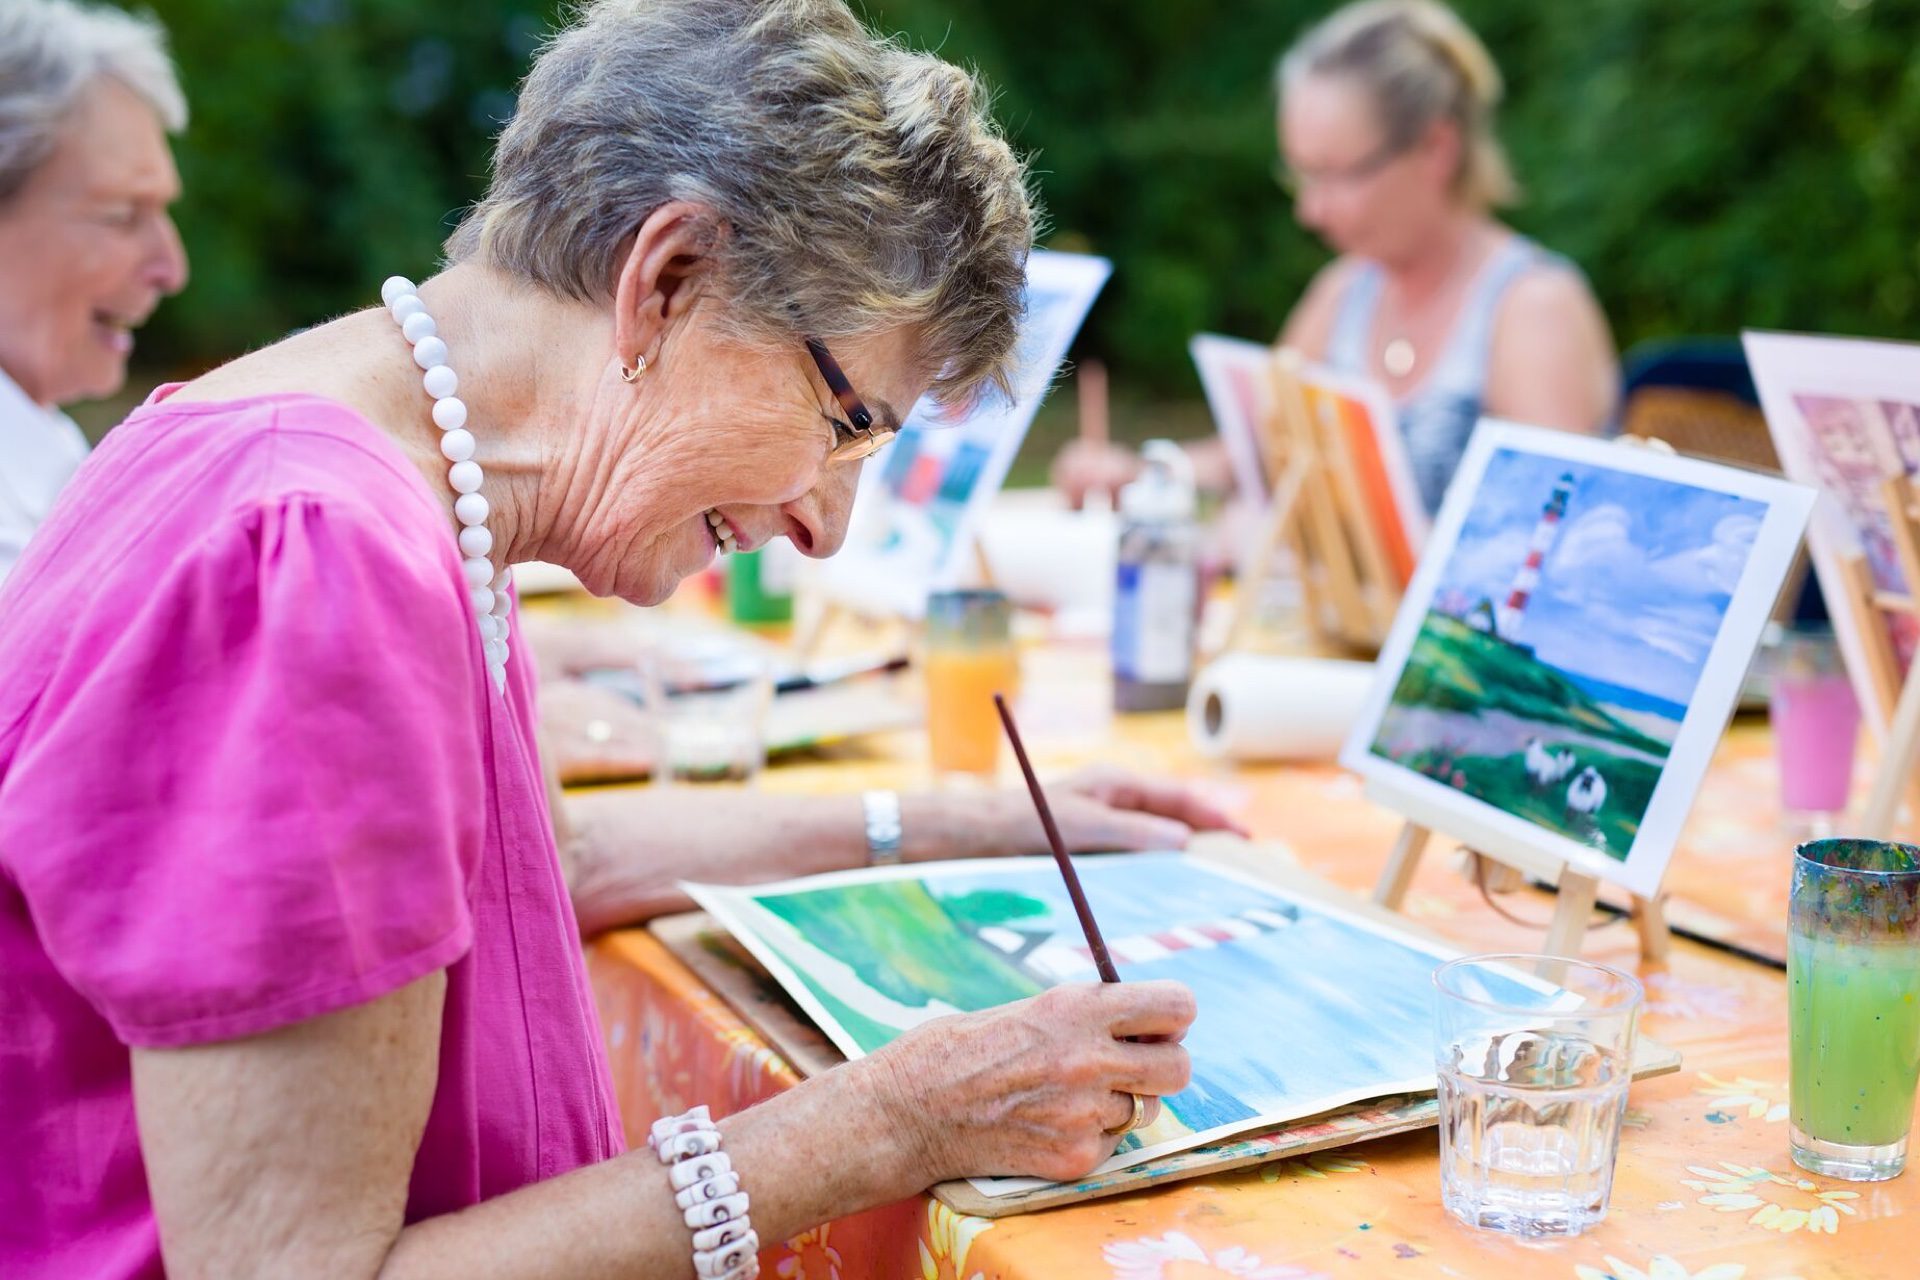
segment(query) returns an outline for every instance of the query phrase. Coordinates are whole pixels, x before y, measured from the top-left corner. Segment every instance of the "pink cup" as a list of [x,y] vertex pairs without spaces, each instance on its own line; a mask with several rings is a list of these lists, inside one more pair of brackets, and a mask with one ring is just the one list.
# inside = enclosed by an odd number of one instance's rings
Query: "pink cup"
[[1770,716],[1780,771],[1783,808],[1792,813],[1837,814],[1847,809],[1861,712],[1830,631],[1790,631],[1781,643],[1770,695]]

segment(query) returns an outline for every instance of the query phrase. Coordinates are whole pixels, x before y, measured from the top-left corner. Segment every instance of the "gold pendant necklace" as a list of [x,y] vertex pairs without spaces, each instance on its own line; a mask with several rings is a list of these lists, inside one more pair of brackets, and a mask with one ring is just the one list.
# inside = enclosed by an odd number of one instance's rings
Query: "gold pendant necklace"
[[1383,367],[1390,376],[1396,378],[1405,378],[1414,368],[1417,361],[1416,351],[1412,343],[1406,338],[1395,338],[1387,343],[1382,354]]

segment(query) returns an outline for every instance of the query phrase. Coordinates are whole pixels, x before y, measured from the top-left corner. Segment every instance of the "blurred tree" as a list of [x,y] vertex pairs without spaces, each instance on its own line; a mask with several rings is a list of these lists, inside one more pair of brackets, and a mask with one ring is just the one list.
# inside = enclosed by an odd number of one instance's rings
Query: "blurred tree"
[[166,304],[143,345],[143,358],[187,365],[210,363],[367,301],[388,273],[427,273],[458,213],[481,192],[492,134],[511,113],[514,87],[555,11],[545,0],[462,0],[455,22],[444,5],[376,0],[164,0],[163,11],[192,110],[191,128],[176,148],[186,194],[177,212],[193,269],[189,290]]
[[[1673,333],[1732,333],[1745,324],[1907,337],[1915,331],[1920,186],[1909,179],[1911,139],[1920,135],[1920,0],[1625,0],[1551,5],[1522,0],[1458,0],[1505,70],[1510,87],[1503,130],[1530,196],[1512,221],[1588,269],[1623,343]],[[188,193],[179,213],[194,265],[193,286],[159,313],[144,353],[174,363],[208,362],[366,300],[389,271],[426,271],[451,220],[481,189],[490,135],[511,108],[511,90],[557,7],[542,0],[465,0],[456,11],[420,0],[161,0],[195,114],[178,150]],[[1137,388],[1191,390],[1184,339],[1197,328],[1271,337],[1324,251],[1297,228],[1275,183],[1271,65],[1292,38],[1332,5],[1301,0],[1084,0],[1039,8],[1027,0],[863,0],[874,25],[979,69],[997,89],[998,116],[1034,161],[1055,244],[1107,253],[1119,268],[1082,342]]]

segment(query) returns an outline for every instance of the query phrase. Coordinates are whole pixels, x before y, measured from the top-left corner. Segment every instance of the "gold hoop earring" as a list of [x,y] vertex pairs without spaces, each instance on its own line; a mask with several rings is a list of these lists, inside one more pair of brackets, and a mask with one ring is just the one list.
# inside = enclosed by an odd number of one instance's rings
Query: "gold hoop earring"
[[621,371],[622,380],[629,384],[635,383],[648,369],[648,361],[644,355],[637,355],[634,368],[629,369],[623,365]]

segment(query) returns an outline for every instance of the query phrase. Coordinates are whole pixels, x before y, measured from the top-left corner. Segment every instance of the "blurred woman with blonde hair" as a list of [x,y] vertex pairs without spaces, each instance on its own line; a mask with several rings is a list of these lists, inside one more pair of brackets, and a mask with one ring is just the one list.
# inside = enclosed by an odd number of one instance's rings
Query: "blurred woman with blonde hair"
[[[1617,363],[1606,321],[1578,268],[1500,223],[1493,210],[1516,199],[1518,189],[1493,125],[1503,81],[1484,45],[1451,10],[1434,0],[1367,0],[1341,9],[1304,34],[1275,70],[1284,181],[1294,196],[1296,217],[1340,255],[1319,273],[1287,320],[1281,342],[1341,372],[1371,377],[1392,393],[1419,487],[1429,508],[1437,506],[1479,416],[1486,414],[1581,432],[1598,432],[1613,416]],[[1056,480],[1071,496],[1125,482],[1132,459],[1080,450],[1056,463]],[[1212,441],[1195,461],[1226,484],[1225,456]]]

